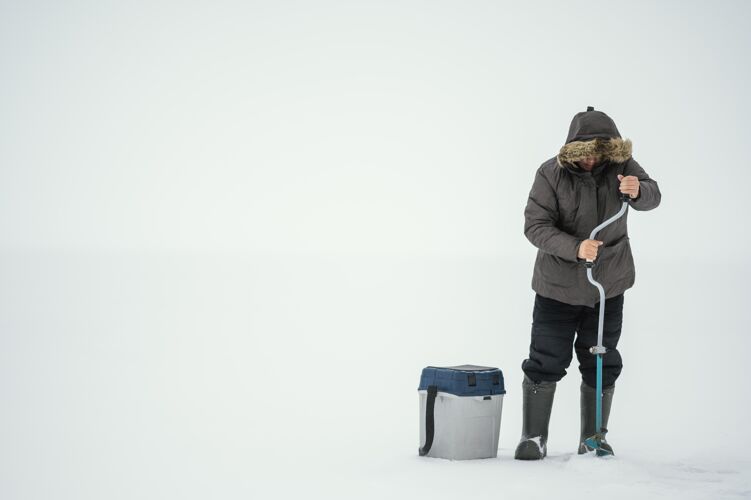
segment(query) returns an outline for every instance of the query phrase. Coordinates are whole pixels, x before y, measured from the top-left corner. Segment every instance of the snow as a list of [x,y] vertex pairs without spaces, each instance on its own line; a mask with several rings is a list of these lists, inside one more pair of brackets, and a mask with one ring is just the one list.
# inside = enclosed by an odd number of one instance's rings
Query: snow
[[[739,348],[718,359],[707,358],[702,326],[695,315],[682,319],[678,311],[712,297],[691,295],[663,302],[664,310],[656,311],[648,286],[666,273],[680,273],[684,264],[642,262],[642,288],[628,293],[622,349],[626,367],[616,389],[608,436],[616,457],[578,456],[578,379],[575,366],[557,387],[545,461],[521,462],[512,459],[521,432],[521,360],[526,353],[532,294],[526,290],[529,269],[493,259],[306,258],[301,257],[46,253],[4,253],[0,260],[3,348],[0,352],[0,386],[4,409],[0,416],[0,486],[6,499],[235,498],[459,498],[574,498],[606,492],[609,498],[733,499],[751,495],[751,464],[744,452],[749,442],[747,390],[741,385],[744,350]],[[429,364],[454,365],[468,362],[502,367],[506,381],[498,458],[462,462],[417,457],[419,440],[417,387],[421,368]],[[707,271],[697,277],[717,290],[733,286],[742,276]],[[738,315],[725,318],[725,338],[740,339],[745,329]],[[665,355],[681,337],[680,357]]]
[[410,464],[404,458],[390,470],[389,479],[383,480],[386,484],[403,474],[408,475],[422,487],[415,487],[415,495],[421,488],[426,498],[455,498],[467,492],[478,498],[530,498],[534,499],[604,497],[614,499],[653,498],[687,498],[691,499],[732,498],[751,495],[749,476],[741,471],[748,470],[749,461],[729,465],[723,460],[714,460],[710,457],[677,460],[656,456],[642,447],[623,447],[622,456],[600,458],[590,455],[579,456],[571,452],[550,452],[547,458],[540,462],[513,461],[513,449],[501,449],[499,458],[468,463],[448,462],[437,464],[422,459],[420,464]]

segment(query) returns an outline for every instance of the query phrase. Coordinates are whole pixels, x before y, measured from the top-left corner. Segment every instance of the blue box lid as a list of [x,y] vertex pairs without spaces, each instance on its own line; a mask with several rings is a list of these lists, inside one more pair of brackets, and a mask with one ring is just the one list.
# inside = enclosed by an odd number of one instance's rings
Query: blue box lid
[[438,392],[444,392],[460,396],[478,396],[506,394],[502,371],[498,368],[477,366],[473,365],[461,365],[450,367],[434,367],[430,366],[423,369],[418,390],[427,390],[429,386],[436,385]]

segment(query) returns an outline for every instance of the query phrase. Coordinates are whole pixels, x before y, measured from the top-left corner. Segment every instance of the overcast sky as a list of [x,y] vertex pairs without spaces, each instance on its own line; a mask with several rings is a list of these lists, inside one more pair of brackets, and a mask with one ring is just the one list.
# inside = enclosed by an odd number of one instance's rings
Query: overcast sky
[[665,206],[653,217],[633,217],[632,229],[665,241],[643,251],[669,257],[678,241],[705,256],[715,247],[709,234],[734,236],[726,252],[741,252],[750,240],[733,228],[746,209],[745,196],[751,175],[745,163],[750,107],[748,3],[732,2],[431,2],[29,2],[3,2],[0,15],[0,244],[5,249],[86,249],[244,252],[438,254],[515,254],[530,250],[521,232],[523,206],[537,165],[558,153],[573,115],[591,105],[613,116],[623,136],[634,140],[634,156],[662,186]]

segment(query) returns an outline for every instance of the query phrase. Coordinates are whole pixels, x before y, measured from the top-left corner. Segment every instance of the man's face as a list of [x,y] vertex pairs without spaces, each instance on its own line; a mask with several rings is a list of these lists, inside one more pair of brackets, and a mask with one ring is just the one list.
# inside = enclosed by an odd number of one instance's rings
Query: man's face
[[590,171],[596,166],[599,161],[599,157],[595,156],[590,156],[582,159],[578,162],[580,167],[586,171]]

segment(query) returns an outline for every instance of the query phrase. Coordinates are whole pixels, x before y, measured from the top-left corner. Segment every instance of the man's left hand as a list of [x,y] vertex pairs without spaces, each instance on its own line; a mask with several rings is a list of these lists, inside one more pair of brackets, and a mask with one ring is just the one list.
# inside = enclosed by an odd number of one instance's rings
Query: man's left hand
[[634,176],[624,176],[619,174],[617,177],[620,182],[620,192],[629,195],[630,198],[633,199],[637,198],[639,194],[639,179]]

